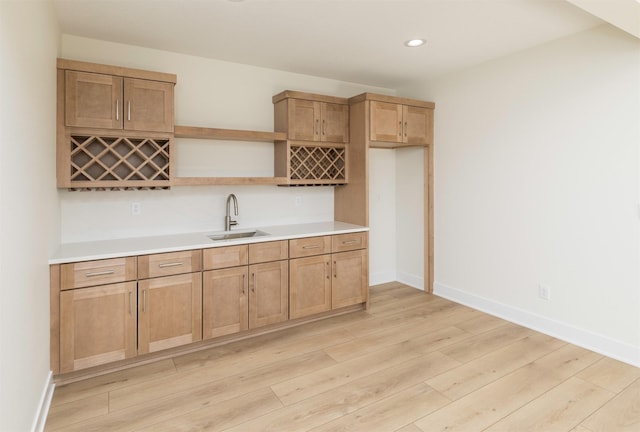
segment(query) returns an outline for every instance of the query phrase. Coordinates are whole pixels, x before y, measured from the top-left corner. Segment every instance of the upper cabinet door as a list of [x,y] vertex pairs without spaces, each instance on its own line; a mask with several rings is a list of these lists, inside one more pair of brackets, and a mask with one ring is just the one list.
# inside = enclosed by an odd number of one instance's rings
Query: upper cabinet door
[[321,141],[326,142],[336,142],[341,143],[349,141],[349,109],[348,105],[328,103],[321,103],[321,123],[320,127],[321,137]]
[[65,126],[97,128],[118,129],[123,129],[123,103],[122,99],[123,89],[123,81],[122,77],[101,74],[80,72],[69,70],[65,72]]
[[426,108],[410,106],[405,105],[403,108],[403,143],[414,145],[426,145],[430,144],[431,116],[433,111]]
[[166,132],[172,132],[174,128],[174,95],[173,93],[174,87],[173,83],[146,80],[129,78],[124,78],[124,96],[125,106],[123,107],[124,129],[131,130]]
[[375,141],[396,142],[403,143],[403,106],[399,104],[375,101],[371,101],[370,106],[371,113],[370,120],[370,140]]
[[289,99],[288,138],[293,140],[320,141],[320,103],[312,101],[296,99]]

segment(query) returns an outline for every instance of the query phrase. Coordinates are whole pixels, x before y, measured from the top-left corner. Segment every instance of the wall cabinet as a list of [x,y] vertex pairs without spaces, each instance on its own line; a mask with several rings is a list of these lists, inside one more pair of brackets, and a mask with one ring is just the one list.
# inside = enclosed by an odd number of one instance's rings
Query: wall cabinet
[[174,87],[173,83],[70,70],[65,70],[65,125],[71,127],[118,129],[159,132],[173,132]]
[[57,146],[57,185],[62,188],[81,189],[169,188],[173,169],[171,160],[174,125],[174,93],[176,75],[112,66],[58,59]]
[[371,141],[376,141],[426,146],[432,142],[430,140],[433,120],[432,117],[433,110],[421,107],[378,101],[372,101],[370,105],[370,137]]
[[289,140],[322,142],[345,143],[349,141],[349,109],[346,99],[300,92],[286,91],[273,97],[274,109],[274,131],[279,132],[286,132]]

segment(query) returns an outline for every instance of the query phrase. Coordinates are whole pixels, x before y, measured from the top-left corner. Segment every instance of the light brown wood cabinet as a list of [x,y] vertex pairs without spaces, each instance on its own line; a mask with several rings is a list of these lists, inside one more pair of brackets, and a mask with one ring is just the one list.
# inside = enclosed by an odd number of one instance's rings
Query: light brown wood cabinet
[[208,271],[203,272],[203,338],[207,339],[235,333],[288,320],[288,246],[286,240],[245,245],[223,247],[204,250],[204,268]]
[[276,132],[286,132],[288,140],[342,143],[349,142],[349,109],[346,99],[300,92],[286,91],[273,97],[274,109],[274,127]]
[[71,127],[114,129],[120,129],[136,131],[173,132],[174,83],[156,81],[72,70],[65,70],[65,125]]
[[169,188],[173,170],[172,161],[174,130],[174,86],[177,80],[175,75],[170,74],[62,59],[57,60],[57,187],[74,189]]
[[51,367],[55,374],[74,372],[84,369],[116,362],[128,364],[125,360],[206,340],[237,334],[267,327],[266,332],[287,320],[307,317],[354,305],[366,303],[368,290],[367,261],[367,232],[360,232],[238,245],[63,264],[51,265]]
[[202,339],[202,280],[201,273],[197,272],[142,280],[138,282],[138,354],[144,354],[191,343]]
[[395,103],[376,101],[371,101],[370,108],[370,140],[375,141],[425,146],[431,144],[431,133],[433,126],[432,109]]
[[[368,297],[368,272],[367,233],[354,233],[341,235],[318,237],[290,240],[290,315],[292,319],[308,316],[355,304],[366,302]],[[302,258],[293,258],[297,256]]]
[[136,282],[126,282],[124,283],[110,284],[87,288],[66,290],[60,293],[60,372],[64,373],[135,357],[137,353],[136,344]]

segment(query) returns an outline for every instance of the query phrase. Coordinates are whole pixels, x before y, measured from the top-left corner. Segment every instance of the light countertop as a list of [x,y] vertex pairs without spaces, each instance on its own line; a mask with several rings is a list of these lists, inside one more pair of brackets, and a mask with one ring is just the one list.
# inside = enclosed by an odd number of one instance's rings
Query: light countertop
[[[357,225],[334,221],[302,224],[294,224],[252,228],[268,233],[268,235],[219,241],[212,241],[207,236],[221,233],[221,231],[216,231],[117,239],[61,244],[57,251],[49,261],[49,264],[59,264],[83,261],[159,253],[227,246],[231,245],[244,244],[309,237],[367,231],[369,228]],[[249,229],[237,229],[230,232],[238,232],[249,231]]]

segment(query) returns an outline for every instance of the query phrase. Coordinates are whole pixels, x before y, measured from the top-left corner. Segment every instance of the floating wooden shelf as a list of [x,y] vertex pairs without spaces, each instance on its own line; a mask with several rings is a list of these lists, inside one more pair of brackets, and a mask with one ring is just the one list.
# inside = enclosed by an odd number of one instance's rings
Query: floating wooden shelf
[[189,186],[212,185],[283,185],[287,184],[287,179],[282,177],[175,177],[172,181],[172,186]]
[[278,140],[284,140],[287,138],[286,133],[282,132],[250,131],[244,130],[225,129],[185,126],[174,126],[174,134],[176,138],[188,138],[201,139],[224,140],[247,141],[257,141],[272,142]]

